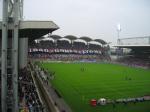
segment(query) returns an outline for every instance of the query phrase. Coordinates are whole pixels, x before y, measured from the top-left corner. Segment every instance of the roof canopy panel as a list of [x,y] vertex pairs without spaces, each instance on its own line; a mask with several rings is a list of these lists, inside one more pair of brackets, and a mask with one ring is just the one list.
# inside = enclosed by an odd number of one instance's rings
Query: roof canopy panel
[[103,45],[99,42],[95,41],[91,41],[87,43],[92,44],[101,46]]
[[[20,39],[22,37],[28,37],[29,39],[31,38],[33,40],[37,38],[43,37],[42,36],[52,32],[60,28],[53,22],[51,21],[20,21],[19,30],[19,35]],[[12,37],[12,34],[13,24],[9,24],[9,35],[8,33],[9,37]],[[0,22],[0,39],[2,36],[2,22]]]
[[47,37],[40,40],[41,41],[50,41],[54,42],[54,39],[53,38],[49,38]]
[[71,43],[71,40],[66,38],[60,38],[59,41],[69,41],[67,42]]
[[50,37],[54,39],[55,40],[59,40],[57,39],[63,38],[61,36],[57,35],[51,35]]
[[93,41],[96,41],[102,44],[106,44],[108,43],[101,39],[96,39]]
[[69,38],[67,39],[73,40],[77,39],[77,37],[72,35],[67,35],[65,36],[63,37],[65,38]]
[[78,42],[83,43],[87,45],[87,42],[84,40],[81,39],[77,39],[72,42]]
[[80,37],[80,39],[85,40],[87,42],[91,41],[93,40],[89,37],[83,36],[84,37]]

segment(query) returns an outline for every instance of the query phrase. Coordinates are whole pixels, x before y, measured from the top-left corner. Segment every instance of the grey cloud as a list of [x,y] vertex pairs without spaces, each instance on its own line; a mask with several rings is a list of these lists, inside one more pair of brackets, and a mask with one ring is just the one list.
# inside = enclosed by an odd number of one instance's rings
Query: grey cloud
[[119,22],[121,25],[122,30],[120,36],[121,38],[128,37],[132,37],[150,35],[150,21],[149,23],[150,17],[150,0],[25,0],[24,13],[25,19],[52,20],[61,27],[60,28],[59,30],[54,32],[54,34],[62,35],[63,36],[69,34],[75,35],[78,36],[85,36],[83,35],[89,36],[93,38],[101,38],[107,41],[111,41],[115,44],[117,37],[116,27]]

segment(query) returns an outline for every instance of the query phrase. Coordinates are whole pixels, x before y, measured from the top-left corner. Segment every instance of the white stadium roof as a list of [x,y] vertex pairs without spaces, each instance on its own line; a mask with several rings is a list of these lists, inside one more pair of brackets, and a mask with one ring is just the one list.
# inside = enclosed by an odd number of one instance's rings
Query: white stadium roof
[[41,41],[53,41],[54,43],[54,39],[50,38],[45,38],[40,40]]
[[113,47],[150,47],[150,45],[116,45]]
[[87,43],[91,44],[98,45],[102,46],[102,44],[96,41],[91,41]]
[[66,38],[61,38],[58,40],[63,41],[69,41],[67,42],[71,43],[71,40]]
[[84,40],[81,39],[77,39],[72,42],[79,42],[83,43],[87,45],[87,42]]

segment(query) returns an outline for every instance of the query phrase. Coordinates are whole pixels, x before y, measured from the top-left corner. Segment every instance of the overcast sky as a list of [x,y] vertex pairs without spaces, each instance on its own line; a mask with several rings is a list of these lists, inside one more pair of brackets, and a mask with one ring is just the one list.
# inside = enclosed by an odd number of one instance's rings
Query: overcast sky
[[[107,42],[111,42],[115,43],[117,39],[117,24],[120,23],[121,27],[120,38],[132,37],[145,36],[150,36],[150,0],[24,0],[24,18],[27,20],[51,20],[55,22],[60,28],[59,30],[53,32],[53,34],[57,34],[62,36],[69,35],[74,35],[79,37],[82,36],[88,36],[92,38],[100,38],[107,41]],[[0,0],[1,5],[2,4],[2,0]]]

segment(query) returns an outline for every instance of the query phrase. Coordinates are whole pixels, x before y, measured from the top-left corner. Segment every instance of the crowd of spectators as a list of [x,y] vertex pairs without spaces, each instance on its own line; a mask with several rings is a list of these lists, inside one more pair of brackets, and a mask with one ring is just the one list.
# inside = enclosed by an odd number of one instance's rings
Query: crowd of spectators
[[71,44],[67,41],[59,41],[58,39],[56,46],[58,49],[64,49],[71,48]]
[[131,66],[138,67],[146,68],[150,68],[150,59],[146,59],[133,57],[129,56],[131,57],[125,57],[118,59],[118,62],[121,63]]
[[81,54],[48,54],[42,53],[44,54],[41,53],[39,54],[30,54],[29,57],[30,59],[34,58],[32,59],[48,59],[52,61],[97,61],[108,60],[110,59],[105,56],[101,55],[97,55],[93,54],[94,55],[84,54],[85,55]]
[[126,105],[129,103],[132,103],[137,104],[135,103],[141,102],[150,101],[150,96],[144,96],[142,97],[129,98],[115,99],[117,100],[108,99],[104,99],[107,100],[103,103],[101,100],[97,100],[97,105],[101,105],[112,104],[114,109],[116,106],[116,104],[120,104],[118,103]]
[[41,48],[55,48],[55,46],[56,46],[54,42],[50,41],[41,41],[40,43],[36,44],[35,43],[36,47]]
[[89,45],[89,49],[94,50],[98,50],[103,49],[102,46],[91,44]]
[[45,59],[61,61],[80,61],[84,60],[91,61],[108,60],[109,59],[110,61],[110,57],[107,55],[109,48],[108,46],[104,46],[101,44],[91,44],[85,41],[86,42],[71,41],[70,39],[70,41],[66,39],[63,40],[63,39],[64,38],[53,41],[47,40],[43,40],[36,42],[31,43],[33,44],[29,44],[29,54],[28,52],[29,58],[40,59]]
[[24,110],[28,112],[43,112],[43,108],[44,109],[42,104],[40,100],[35,86],[32,78],[31,73],[28,68],[24,68],[20,70],[19,71],[19,77],[18,79],[19,83],[18,87],[19,95],[19,103],[20,111]]
[[59,40],[52,41],[46,40],[48,41],[44,40],[40,40],[42,41],[38,41],[36,42],[34,41],[29,44],[29,48],[39,48],[46,49],[44,48],[51,49],[57,49],[55,48],[60,49],[69,49],[84,50],[107,50],[105,49],[110,47],[109,46],[101,45],[86,43],[86,40],[84,44],[84,42],[80,42],[74,41],[75,42],[71,41]]
[[88,46],[84,43],[74,42],[72,46],[73,49],[78,49],[76,50],[84,49],[88,49]]

